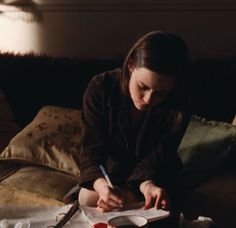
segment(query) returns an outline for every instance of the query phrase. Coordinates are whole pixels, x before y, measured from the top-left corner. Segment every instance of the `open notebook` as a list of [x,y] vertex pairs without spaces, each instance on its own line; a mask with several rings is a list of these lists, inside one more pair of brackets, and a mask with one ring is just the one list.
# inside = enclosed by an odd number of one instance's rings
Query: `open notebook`
[[[161,210],[150,209],[145,211],[141,209],[138,205],[134,205],[133,204],[134,208],[126,207],[126,211],[121,211],[102,213],[98,211],[94,208],[86,207],[82,207],[83,211],[83,215],[79,208],[74,214],[68,212],[71,212],[71,208],[76,208],[71,204],[66,206],[34,207],[1,206],[0,207],[0,227],[31,227],[35,228],[50,227],[59,228],[57,227],[74,228],[91,228],[91,224],[97,223],[98,221],[107,222],[111,218],[116,216],[130,214],[137,215],[145,217],[148,221],[152,221],[160,219],[169,216],[169,212]],[[182,228],[204,228],[212,226],[213,222],[212,219],[205,217],[199,217],[198,220],[189,221],[185,220],[183,215],[181,213],[180,226]],[[64,225],[57,225],[59,220],[59,224],[63,219],[63,214],[67,214],[70,216],[64,216],[65,220]],[[84,215],[86,213],[86,218]]]
[[119,210],[109,212],[105,212],[103,213],[99,211],[95,208],[94,207],[80,206],[84,215],[86,216],[90,225],[93,225],[97,223],[108,223],[109,220],[113,218],[118,216],[129,215],[135,215],[140,216],[146,218],[149,222],[159,220],[167,217],[170,216],[170,212],[159,209],[159,210],[152,208],[146,210],[142,209],[144,203],[142,202],[143,203],[139,203],[126,206],[123,208]]

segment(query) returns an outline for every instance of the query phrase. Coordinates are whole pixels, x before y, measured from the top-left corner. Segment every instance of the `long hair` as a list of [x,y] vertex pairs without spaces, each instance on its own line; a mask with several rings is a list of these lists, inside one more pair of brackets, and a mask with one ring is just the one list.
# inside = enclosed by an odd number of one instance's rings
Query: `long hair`
[[169,118],[167,118],[169,123],[171,122],[172,127],[170,128],[174,129],[178,128],[178,123],[180,123],[182,114],[181,114],[188,101],[187,91],[187,87],[189,64],[190,63],[188,50],[186,45],[182,38],[174,34],[162,31],[154,31],[149,33],[148,33],[139,39],[130,50],[127,55],[123,64],[122,71],[120,78],[120,82],[121,90],[124,95],[129,96],[129,86],[130,74],[129,70],[130,66],[136,68],[145,68],[151,71],[156,72],[163,75],[167,75],[173,77],[176,82],[176,86],[174,90],[168,98],[162,102],[169,103],[171,112]]

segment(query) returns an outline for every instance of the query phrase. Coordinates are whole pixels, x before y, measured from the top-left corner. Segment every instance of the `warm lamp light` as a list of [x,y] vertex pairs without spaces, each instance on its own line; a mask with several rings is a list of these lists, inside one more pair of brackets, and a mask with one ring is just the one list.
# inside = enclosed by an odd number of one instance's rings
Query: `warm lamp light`
[[41,12],[37,9],[37,5],[34,1],[30,0],[0,0],[0,13],[10,19],[15,20],[22,20],[27,22],[31,22],[40,21],[42,17]]

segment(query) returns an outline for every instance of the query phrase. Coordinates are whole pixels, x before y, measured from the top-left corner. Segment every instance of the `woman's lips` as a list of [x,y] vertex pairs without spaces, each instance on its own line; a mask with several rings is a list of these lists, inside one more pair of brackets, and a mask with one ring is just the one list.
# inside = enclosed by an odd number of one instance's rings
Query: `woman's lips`
[[138,106],[140,110],[146,110],[147,109],[149,105],[148,104],[140,103],[139,101]]

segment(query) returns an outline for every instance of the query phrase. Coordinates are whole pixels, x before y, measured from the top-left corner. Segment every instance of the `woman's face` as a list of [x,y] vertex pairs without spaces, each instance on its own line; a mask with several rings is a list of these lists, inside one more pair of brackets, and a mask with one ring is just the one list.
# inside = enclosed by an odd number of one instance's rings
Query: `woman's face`
[[154,106],[158,104],[166,98],[171,91],[172,91],[176,84],[176,82],[174,78],[168,75],[165,75],[157,73],[141,67],[142,68],[134,68],[129,71],[131,71],[131,75],[129,83],[129,90],[131,98],[136,108],[141,111],[145,111],[146,110],[150,107]]

